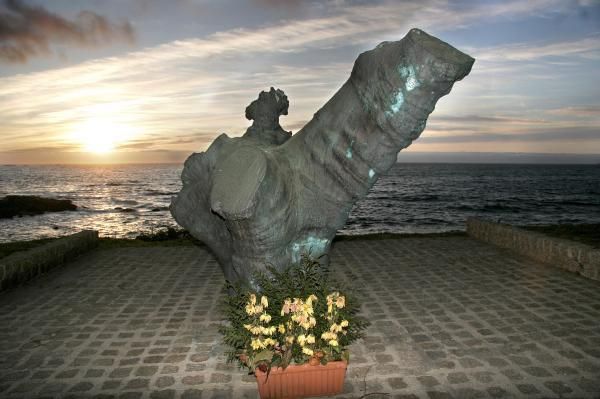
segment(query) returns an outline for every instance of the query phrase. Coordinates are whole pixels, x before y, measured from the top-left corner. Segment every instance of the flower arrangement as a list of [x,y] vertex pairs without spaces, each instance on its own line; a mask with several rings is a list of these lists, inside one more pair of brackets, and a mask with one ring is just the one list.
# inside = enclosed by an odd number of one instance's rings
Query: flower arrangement
[[228,354],[228,361],[237,361],[241,367],[248,368],[251,373],[257,368],[264,372],[274,367],[286,368],[290,363],[319,365],[330,361],[349,360],[348,345],[362,336],[362,332],[367,326],[367,322],[357,315],[359,308],[358,304],[330,281],[328,269],[305,254],[299,264],[291,266],[283,271],[268,266],[266,272],[258,272],[253,275],[258,290],[246,289],[228,285],[229,292],[234,294],[227,297],[224,309],[228,324],[221,327],[225,343],[231,348]]

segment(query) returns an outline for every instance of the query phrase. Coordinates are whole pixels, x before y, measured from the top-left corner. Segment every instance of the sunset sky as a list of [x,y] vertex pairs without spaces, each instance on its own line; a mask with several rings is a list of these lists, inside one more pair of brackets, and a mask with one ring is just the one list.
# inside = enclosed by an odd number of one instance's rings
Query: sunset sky
[[239,137],[250,123],[244,117],[244,109],[261,91],[273,86],[285,91],[290,101],[289,115],[281,118],[282,128],[297,132],[336,91],[348,77],[357,55],[383,41],[399,40],[413,27],[420,27],[477,59],[471,74],[439,102],[421,137],[405,151],[412,153],[451,152],[600,154],[600,2],[592,0],[464,1],[399,1],[163,0],[0,0],[0,164],[13,163],[181,162],[193,151],[204,151],[221,132]]

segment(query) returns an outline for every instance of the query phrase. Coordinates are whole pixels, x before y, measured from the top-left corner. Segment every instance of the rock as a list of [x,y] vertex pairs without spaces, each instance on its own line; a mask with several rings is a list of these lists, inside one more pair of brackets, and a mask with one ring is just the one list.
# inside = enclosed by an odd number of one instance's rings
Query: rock
[[289,102],[283,91],[274,89],[260,94],[246,109],[246,117],[254,121],[242,138],[231,138],[222,133],[204,153],[194,153],[186,161],[182,174],[183,188],[172,200],[170,210],[177,222],[212,249],[229,281],[253,285],[250,275],[253,269],[264,269],[267,263],[281,269],[299,261],[303,252],[315,257],[327,254],[336,231],[343,226],[354,203],[365,196],[376,180],[396,162],[398,152],[412,143],[424,129],[427,118],[439,98],[449,93],[455,81],[462,79],[470,72],[474,59],[418,29],[413,29],[400,41],[383,43],[359,56],[349,79],[297,134],[292,136],[279,125],[278,116],[287,114]]
[[48,212],[72,211],[77,209],[77,206],[72,203],[71,200],[62,200],[49,198],[45,198],[37,196],[13,195],[8,195],[0,200],[0,218],[11,218],[15,216],[36,215]]
[[112,209],[114,210],[123,213],[129,213],[136,212],[136,210],[131,208],[116,207]]

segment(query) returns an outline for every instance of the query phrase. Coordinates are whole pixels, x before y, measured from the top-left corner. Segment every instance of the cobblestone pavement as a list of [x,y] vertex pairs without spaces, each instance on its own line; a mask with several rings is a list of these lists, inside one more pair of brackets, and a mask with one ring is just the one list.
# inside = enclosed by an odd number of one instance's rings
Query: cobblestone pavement
[[[335,243],[331,262],[336,274],[364,301],[363,313],[372,323],[364,340],[354,344],[343,397],[358,398],[366,393],[383,392],[390,398],[600,398],[600,283],[540,264],[459,235],[455,237],[421,237],[374,241],[356,240]],[[187,247],[99,249],[24,286],[0,294],[0,397],[13,398],[69,397],[170,398],[257,398],[256,380],[226,362],[217,330],[220,318],[216,308],[223,294],[223,275],[213,257],[203,248]]]

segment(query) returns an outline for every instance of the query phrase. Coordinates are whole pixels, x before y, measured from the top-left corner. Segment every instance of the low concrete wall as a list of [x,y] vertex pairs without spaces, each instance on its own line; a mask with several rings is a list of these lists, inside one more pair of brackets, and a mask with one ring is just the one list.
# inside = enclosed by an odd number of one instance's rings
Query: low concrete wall
[[512,226],[469,217],[467,221],[467,233],[474,238],[508,249],[556,267],[562,268],[579,274],[588,278],[600,281],[600,251],[590,246],[568,240],[552,237],[532,231],[522,229]]
[[99,243],[97,231],[86,230],[75,234],[70,235],[28,250],[14,253],[0,260],[0,290],[22,283],[54,267],[62,264],[91,249],[96,247]]

